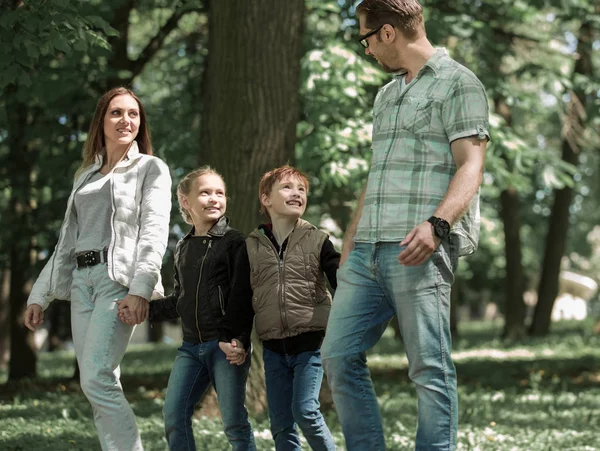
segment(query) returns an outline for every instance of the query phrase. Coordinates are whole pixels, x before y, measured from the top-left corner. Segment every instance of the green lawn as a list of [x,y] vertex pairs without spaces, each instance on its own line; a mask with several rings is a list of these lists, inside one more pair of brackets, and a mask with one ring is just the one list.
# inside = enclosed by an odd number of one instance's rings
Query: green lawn
[[[459,450],[600,450],[600,336],[591,335],[591,322],[555,324],[552,336],[507,346],[498,340],[500,323],[470,323],[463,326],[460,339],[456,340],[454,354],[459,376]],[[91,417],[91,408],[75,383],[67,381],[73,370],[73,354],[66,352],[40,355],[39,380],[0,386],[0,450],[99,450]],[[161,411],[168,374],[175,352],[175,347],[164,345],[131,346],[122,365],[124,388],[136,414],[146,451],[166,449]],[[416,399],[414,389],[407,377],[406,361],[395,339],[387,333],[370,355],[369,359],[384,420],[388,450],[413,450],[416,423]],[[203,409],[196,414],[194,429],[199,450],[224,450],[229,448],[213,409]],[[328,393],[325,388],[322,393],[324,414],[338,444],[343,450],[343,437]],[[265,417],[252,420],[259,450],[274,450]],[[6,374],[0,373],[0,382],[5,382]]]

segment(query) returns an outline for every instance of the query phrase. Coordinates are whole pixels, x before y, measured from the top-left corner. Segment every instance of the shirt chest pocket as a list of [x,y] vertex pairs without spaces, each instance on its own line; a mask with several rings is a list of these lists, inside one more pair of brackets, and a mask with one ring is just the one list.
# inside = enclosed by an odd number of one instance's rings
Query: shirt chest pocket
[[374,112],[373,125],[373,131],[375,136],[381,133],[385,133],[393,130],[395,122],[394,100],[389,100],[379,105]]
[[431,128],[432,116],[434,105],[433,99],[424,97],[407,97],[402,101],[402,105],[399,116],[400,128],[416,134],[428,133]]

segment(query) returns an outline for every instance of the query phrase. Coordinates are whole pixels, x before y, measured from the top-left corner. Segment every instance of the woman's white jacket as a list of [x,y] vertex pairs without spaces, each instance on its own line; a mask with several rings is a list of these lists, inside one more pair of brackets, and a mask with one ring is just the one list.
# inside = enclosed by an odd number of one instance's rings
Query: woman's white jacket
[[[148,300],[164,295],[160,275],[160,270],[168,239],[171,204],[171,179],[167,165],[158,158],[140,153],[135,140],[124,159],[114,168],[111,180],[111,201],[112,205],[111,226],[111,238],[107,260],[108,274],[111,279],[129,288],[129,294],[140,296]],[[74,208],[74,194],[102,165],[104,156],[100,155],[92,165],[84,170],[75,180],[68,202],[64,221],[61,227],[58,242],[54,251],[32,288],[27,304],[40,304],[45,310],[53,299],[70,300],[70,294],[73,272],[76,266],[75,251],[78,229]]]

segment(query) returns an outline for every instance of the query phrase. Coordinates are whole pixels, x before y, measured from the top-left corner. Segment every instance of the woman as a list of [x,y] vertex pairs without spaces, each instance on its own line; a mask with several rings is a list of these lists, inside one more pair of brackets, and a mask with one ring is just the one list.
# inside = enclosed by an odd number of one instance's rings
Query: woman
[[27,327],[33,330],[43,322],[43,311],[54,298],[71,300],[73,341],[80,370],[81,388],[93,407],[94,419],[102,449],[123,451],[143,449],[133,412],[125,398],[119,380],[119,366],[135,326],[123,324],[117,317],[117,301],[129,311],[135,324],[141,323],[148,315],[148,301],[154,296],[162,296],[163,292],[160,276],[160,269],[167,242],[171,203],[171,180],[167,166],[153,154],[145,113],[142,104],[132,91],[122,87],[109,90],[99,100],[84,148],[84,160],[76,175],[56,248],[33,287],[29,298],[24,320]]

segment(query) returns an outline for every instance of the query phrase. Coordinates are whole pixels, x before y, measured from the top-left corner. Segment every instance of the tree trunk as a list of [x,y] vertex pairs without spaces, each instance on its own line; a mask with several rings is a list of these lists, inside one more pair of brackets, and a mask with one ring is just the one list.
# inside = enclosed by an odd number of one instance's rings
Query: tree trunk
[[8,268],[4,268],[0,273],[1,277],[0,278],[0,369],[6,368],[9,357],[9,345],[10,347],[9,334],[10,327],[9,316],[10,306],[9,301],[10,279],[10,271]]
[[525,335],[526,306],[524,300],[524,276],[522,264],[522,256],[520,234],[521,225],[520,210],[520,196],[514,187],[510,186],[501,193],[501,215],[504,226],[506,267],[505,282],[505,322],[502,337],[507,340],[518,340]]
[[[500,198],[501,206],[500,214],[503,224],[505,239],[505,255],[506,263],[505,286],[505,322],[502,337],[507,340],[517,340],[523,337],[525,332],[526,306],[524,300],[524,273],[522,263],[522,249],[520,237],[521,223],[521,205],[519,194],[513,186],[508,186],[501,194]],[[512,127],[512,111],[503,98],[497,97],[494,102],[496,110],[504,119],[508,127]]]
[[[264,0],[257,2],[230,0],[220,0],[209,3],[209,49],[203,83],[203,104],[199,165],[210,164],[224,176],[231,199],[227,209],[233,225],[247,234],[260,223],[257,189],[260,178],[267,170],[293,161],[298,115],[298,97],[304,0]],[[261,348],[255,338],[248,394],[248,407],[256,413],[264,408],[265,391]]]
[[10,351],[9,380],[13,380],[35,376],[37,356],[33,334],[23,324],[23,314],[30,288],[30,274],[34,261],[32,241],[34,235],[31,225],[31,192],[30,183],[34,157],[28,148],[26,139],[27,119],[27,111],[25,105],[18,100],[16,87],[12,85],[5,89],[6,109],[8,124],[8,144],[10,155],[8,159],[10,166],[8,172],[10,178],[11,194],[6,224],[11,230],[11,240],[9,245],[10,265]]
[[[568,234],[569,220],[569,210],[573,195],[572,187],[566,187],[556,190],[547,237],[541,276],[538,289],[538,300],[529,332],[532,336],[545,336],[549,331],[552,311],[558,291],[561,261],[565,251]],[[585,95],[580,89],[572,92],[563,128],[562,157],[564,161],[576,166],[578,165],[579,142],[585,119]],[[579,74],[593,76],[592,53],[592,21],[583,22],[578,35],[577,53],[579,57],[576,61],[574,69],[574,78]]]

